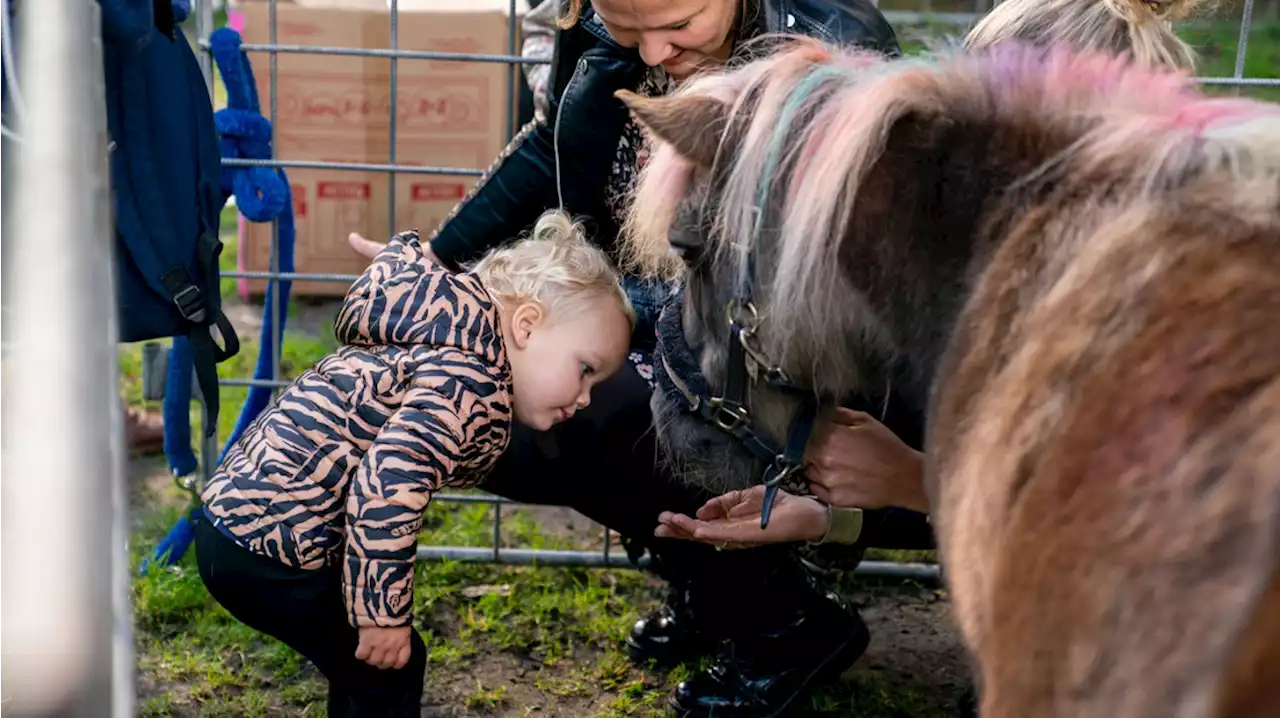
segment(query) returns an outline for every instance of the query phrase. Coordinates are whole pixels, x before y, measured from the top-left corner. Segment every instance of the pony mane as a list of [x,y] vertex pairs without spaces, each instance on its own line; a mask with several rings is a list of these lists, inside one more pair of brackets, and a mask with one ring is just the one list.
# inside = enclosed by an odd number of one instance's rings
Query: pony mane
[[799,37],[767,57],[695,79],[669,99],[709,95],[725,103],[728,121],[713,168],[700,168],[655,136],[656,150],[639,177],[624,232],[623,261],[630,269],[675,279],[684,268],[670,253],[666,235],[680,205],[689,198],[700,171],[709,171],[719,191],[709,210],[708,254],[719,262],[748,250],[764,227],[776,254],[771,276],[759,278],[764,304],[756,303],[770,326],[763,348],[785,366],[810,370],[819,391],[839,395],[860,387],[847,386],[852,348],[835,348],[833,337],[862,337],[864,350],[894,351],[868,311],[849,306],[856,293],[843,277],[836,254],[849,226],[860,185],[880,158],[894,124],[905,117],[930,115],[992,128],[1039,127],[1079,138],[1044,168],[1060,163],[1130,168],[1133,186],[1148,192],[1193,173],[1216,169],[1269,176],[1271,189],[1255,201],[1274,205],[1280,154],[1280,117],[1274,104],[1235,99],[1211,99],[1200,93],[1187,73],[1147,68],[1126,57],[1033,46],[1010,40],[981,52],[944,51],[933,57],[889,60],[863,51],[835,48]]

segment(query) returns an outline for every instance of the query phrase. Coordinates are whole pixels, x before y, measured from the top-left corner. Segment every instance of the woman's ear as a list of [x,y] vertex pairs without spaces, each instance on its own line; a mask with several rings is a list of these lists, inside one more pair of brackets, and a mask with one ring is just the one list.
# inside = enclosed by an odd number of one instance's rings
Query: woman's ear
[[545,318],[545,312],[541,305],[535,302],[527,302],[518,306],[512,314],[510,324],[511,338],[517,349],[525,349],[533,332],[540,326]]

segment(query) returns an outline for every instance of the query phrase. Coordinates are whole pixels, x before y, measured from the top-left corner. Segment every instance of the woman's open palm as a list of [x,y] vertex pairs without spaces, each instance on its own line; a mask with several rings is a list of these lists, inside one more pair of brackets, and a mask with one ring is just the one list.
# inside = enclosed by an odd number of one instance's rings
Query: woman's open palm
[[720,548],[746,548],[767,544],[800,541],[818,541],[826,534],[829,520],[827,509],[821,502],[809,497],[801,497],[782,491],[777,492],[768,527],[762,530],[760,524],[765,486],[756,486],[749,489],[730,492],[712,499],[697,511],[696,518],[665,511],[661,515],[654,536],[697,541],[714,545]]

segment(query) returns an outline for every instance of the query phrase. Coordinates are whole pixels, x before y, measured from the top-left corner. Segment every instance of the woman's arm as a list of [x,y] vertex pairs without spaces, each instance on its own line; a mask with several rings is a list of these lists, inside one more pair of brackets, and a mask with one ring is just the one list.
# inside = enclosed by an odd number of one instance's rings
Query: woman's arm
[[509,241],[531,226],[544,211],[556,205],[554,137],[550,119],[530,121],[516,136],[471,191],[447,216],[430,241],[431,251],[441,262],[455,271],[484,255],[488,250]]

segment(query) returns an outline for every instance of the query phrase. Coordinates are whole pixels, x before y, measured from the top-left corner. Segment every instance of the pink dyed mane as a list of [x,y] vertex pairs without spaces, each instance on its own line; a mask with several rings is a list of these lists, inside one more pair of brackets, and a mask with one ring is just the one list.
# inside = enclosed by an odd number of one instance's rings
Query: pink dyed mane
[[[770,277],[760,279],[767,306],[756,303],[775,328],[761,349],[785,365],[804,365],[820,356],[827,365],[812,367],[824,392],[839,396],[857,387],[845,386],[852,358],[830,350],[828,337],[858,334],[877,343],[877,327],[839,325],[853,290],[838,272],[838,246],[851,220],[861,183],[881,156],[894,123],[911,116],[944,118],[998,134],[1013,132],[1076,139],[1054,157],[1044,157],[1044,169],[1068,160],[1083,172],[1096,165],[1128,177],[1137,192],[1212,166],[1238,171],[1280,166],[1280,148],[1264,149],[1267,133],[1280,137],[1280,115],[1275,104],[1205,97],[1186,73],[1147,69],[1124,58],[1060,48],[1044,49],[1010,40],[971,55],[956,51],[931,59],[885,59],[865,52],[830,48],[810,39],[797,39],[774,53],[741,66],[702,76],[658,104],[677,109],[690,97],[715,98],[725,107],[714,167],[701,166],[658,138],[655,154],[639,179],[624,232],[623,262],[627,269],[679,279],[684,265],[671,255],[667,235],[679,208],[709,172],[718,176],[714,215],[701,218],[712,227],[706,240],[712,257],[735,256],[754,238],[760,196],[772,197],[768,220],[777,257]],[[664,132],[696,136],[709,130],[674,121]],[[1261,162],[1238,162],[1248,154],[1268,156]]]
[[[775,179],[788,197],[787,223],[797,219],[809,230],[832,231],[832,223],[812,216],[822,207],[834,212],[835,198],[822,196],[850,190],[849,181],[866,168],[848,163],[873,159],[879,151],[859,144],[884,142],[873,130],[905,107],[991,122],[1103,124],[1096,136],[1142,141],[1156,151],[1167,152],[1169,144],[1277,113],[1274,105],[1249,100],[1209,98],[1200,92],[1187,73],[1143,67],[1123,57],[1077,52],[1062,46],[1048,50],[1013,40],[968,55],[954,50],[933,60],[909,59],[888,60],[866,51],[833,48],[808,38],[793,38],[779,50],[747,64],[698,77],[669,98],[673,103],[690,96],[715,97],[725,104],[731,125],[745,128],[740,137],[726,138],[717,165],[749,184],[756,180],[767,139],[775,132],[788,133],[787,151],[799,153],[788,174]],[[628,268],[659,274],[677,275],[682,269],[667,253],[666,233],[678,207],[692,189],[698,168],[667,144],[657,140],[654,153],[637,186],[626,230]],[[779,109],[798,82],[821,66],[836,69],[813,100],[812,120],[778,128]],[[724,215],[717,222],[724,242],[740,236],[742,223]],[[1126,150],[1117,140],[1112,151]]]

